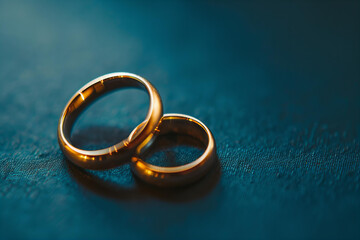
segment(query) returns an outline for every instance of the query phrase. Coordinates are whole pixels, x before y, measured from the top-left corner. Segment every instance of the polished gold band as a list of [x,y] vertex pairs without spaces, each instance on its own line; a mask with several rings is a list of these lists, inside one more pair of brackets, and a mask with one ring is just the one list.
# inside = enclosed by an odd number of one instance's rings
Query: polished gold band
[[[132,160],[131,168],[135,175],[146,182],[158,186],[171,187],[189,184],[190,183],[202,177],[209,169],[216,159],[216,145],[211,131],[200,121],[190,116],[181,114],[165,114],[162,118],[155,132],[148,137],[143,143],[139,145],[135,154]],[[142,158],[152,145],[152,143],[156,136],[168,134],[169,133],[173,133],[189,135],[199,140],[206,145],[206,150],[199,158],[192,162],[181,166],[171,167],[162,167],[153,165],[145,162]],[[137,130],[136,128],[132,134],[136,134]],[[141,124],[137,127],[141,130]]]
[[[75,164],[81,167],[89,169],[106,169],[118,166],[128,161],[134,153],[138,146],[150,135],[154,132],[159,123],[162,116],[162,102],[160,96],[157,91],[146,79],[131,73],[118,72],[104,75],[93,80],[80,89],[70,100],[67,104],[61,115],[58,126],[58,141],[61,149],[67,158]],[[109,92],[121,88],[136,88],[141,89],[147,92],[149,97],[150,103],[149,109],[145,121],[137,127],[136,133],[133,132],[128,138],[111,147],[103,149],[90,151],[79,149],[73,146],[70,141],[71,131],[75,121],[80,113],[93,102],[101,96]]]

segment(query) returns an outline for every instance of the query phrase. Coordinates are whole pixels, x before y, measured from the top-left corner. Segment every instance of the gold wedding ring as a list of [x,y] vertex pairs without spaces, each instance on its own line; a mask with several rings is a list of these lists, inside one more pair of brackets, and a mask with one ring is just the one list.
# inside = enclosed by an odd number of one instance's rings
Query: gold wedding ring
[[[66,157],[77,166],[88,169],[106,169],[115,167],[125,163],[131,163],[131,168],[134,174],[144,181],[157,186],[172,187],[185,185],[197,180],[203,176],[209,169],[216,159],[216,146],[215,141],[211,132],[202,122],[190,116],[181,114],[166,114],[162,117],[162,102],[159,94],[155,88],[146,79],[131,73],[118,72],[104,75],[95,79],[84,86],[70,99],[62,113],[59,121],[58,130],[58,141],[61,149]],[[111,147],[98,150],[82,150],[72,145],[70,139],[73,126],[78,116],[92,103],[101,96],[112,91],[121,88],[137,88],[146,91],[149,97],[150,103],[149,109],[145,120],[135,128],[127,138]],[[204,152],[199,158],[192,162],[181,166],[171,167],[163,167],[153,165],[144,161],[144,159],[151,148],[152,144],[158,136],[168,134],[173,133],[181,135],[188,135],[200,141],[206,148]]]
[[[152,84],[145,79],[134,74],[121,72],[104,75],[95,79],[84,86],[70,99],[62,113],[59,121],[58,130],[58,141],[61,149],[67,158],[75,164],[81,167],[89,169],[106,169],[118,166],[129,161],[139,145],[153,133],[161,120],[162,114],[162,102],[159,94]],[[137,88],[146,91],[149,97],[150,103],[149,109],[145,121],[137,127],[136,133],[133,132],[129,137],[111,147],[103,149],[90,151],[77,148],[72,145],[70,139],[72,127],[79,114],[88,106],[101,96],[109,92],[121,88]]]
[[[154,185],[168,187],[173,187],[188,184],[202,177],[209,169],[216,159],[216,145],[211,131],[200,121],[190,116],[181,114],[165,114],[162,118],[155,132],[148,136],[148,137],[143,143],[139,145],[132,160],[131,168],[134,174],[146,182]],[[199,158],[192,162],[181,166],[171,167],[162,167],[153,165],[145,162],[142,158],[150,148],[156,136],[168,134],[171,133],[188,135],[197,139],[206,146],[204,153]],[[141,128],[141,123],[140,125],[131,134],[136,134]]]

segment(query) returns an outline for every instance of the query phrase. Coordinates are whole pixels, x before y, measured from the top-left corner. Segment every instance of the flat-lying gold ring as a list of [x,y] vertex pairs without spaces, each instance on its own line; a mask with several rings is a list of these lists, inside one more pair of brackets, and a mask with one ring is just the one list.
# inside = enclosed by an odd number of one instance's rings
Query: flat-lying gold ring
[[[131,169],[135,175],[146,182],[159,186],[172,187],[188,184],[202,177],[209,169],[216,159],[216,145],[211,131],[200,121],[190,116],[181,114],[165,114],[162,118],[156,131],[145,140],[138,148],[132,160]],[[181,166],[171,167],[162,167],[153,165],[145,162],[142,158],[150,147],[156,135],[164,135],[168,133],[175,133],[189,135],[199,140],[207,146],[205,151],[199,158],[192,162]],[[132,134],[136,134],[137,129],[135,129]],[[137,127],[141,128],[140,125]]]
[[[58,141],[62,151],[68,159],[78,166],[89,169],[106,169],[118,166],[130,160],[137,147],[150,135],[154,132],[160,121],[162,116],[162,102],[159,94],[155,88],[146,79],[134,74],[122,72],[117,72],[104,75],[93,80],[80,89],[70,100],[67,104],[61,115],[58,126]],[[141,89],[147,92],[149,97],[150,103],[149,109],[145,120],[142,124],[138,126],[136,134],[132,133],[128,138],[111,147],[103,149],[90,151],[79,149],[73,146],[70,141],[71,131],[75,121],[78,116],[84,109],[101,96],[109,92],[121,88],[136,88]]]

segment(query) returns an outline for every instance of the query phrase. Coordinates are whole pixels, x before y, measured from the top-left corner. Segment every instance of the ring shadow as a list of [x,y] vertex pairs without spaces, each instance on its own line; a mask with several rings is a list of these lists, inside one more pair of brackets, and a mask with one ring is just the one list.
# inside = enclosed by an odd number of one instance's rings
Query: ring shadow
[[[213,166],[208,173],[196,182],[185,186],[173,188],[160,188],[146,183],[139,179],[133,174],[132,175],[135,184],[131,187],[126,186],[106,180],[92,173],[91,171],[80,168],[72,163],[64,157],[67,166],[70,174],[77,182],[86,189],[91,191],[101,196],[119,201],[126,201],[143,200],[147,198],[157,198],[165,201],[174,202],[184,202],[191,201],[202,198],[209,194],[216,186],[219,181],[221,174],[221,168],[217,155]],[[79,147],[87,145],[91,142],[92,147],[96,146],[103,146],[107,145],[106,147],[113,145],[119,139],[123,139],[127,137],[129,131],[124,130],[117,127],[108,127],[90,126],[74,133],[72,139],[74,145]],[[146,156],[156,152],[182,144],[200,148],[200,143],[188,137],[184,138],[177,135],[169,140],[166,140],[167,135],[157,137],[151,148],[150,152]],[[166,154],[166,158],[171,162],[176,162],[175,154]]]

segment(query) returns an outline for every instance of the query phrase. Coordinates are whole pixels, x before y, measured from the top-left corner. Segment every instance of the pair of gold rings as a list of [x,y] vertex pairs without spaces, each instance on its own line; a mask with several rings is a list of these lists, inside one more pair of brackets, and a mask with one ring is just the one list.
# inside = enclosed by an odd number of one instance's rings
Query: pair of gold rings
[[[70,100],[67,104],[61,115],[58,126],[58,141],[61,149],[65,156],[73,163],[83,168],[90,169],[109,169],[126,163],[130,163],[132,172],[141,179],[151,184],[159,186],[178,186],[190,183],[200,178],[205,174],[216,159],[216,145],[211,131],[201,122],[193,117],[181,114],[167,114],[163,115],[163,110],[161,98],[158,92],[152,84],[144,78],[134,74],[122,72],[117,72],[104,75],[93,80],[80,89]],[[150,102],[149,110],[144,121],[135,128],[127,138],[116,144],[108,148],[96,150],[82,150],[72,145],[70,140],[72,128],[77,118],[85,109],[88,106],[101,96],[114,90],[122,88],[137,88],[147,92]],[[171,167],[163,167],[157,166],[147,163],[143,160],[144,155],[150,148],[157,136],[169,133],[182,134],[189,135],[197,139],[206,146],[204,153],[197,159],[192,162],[181,166]]]

